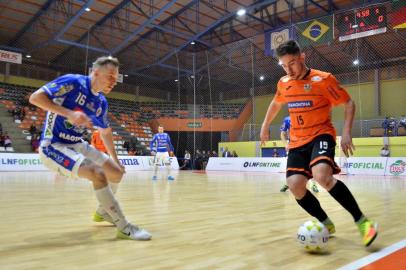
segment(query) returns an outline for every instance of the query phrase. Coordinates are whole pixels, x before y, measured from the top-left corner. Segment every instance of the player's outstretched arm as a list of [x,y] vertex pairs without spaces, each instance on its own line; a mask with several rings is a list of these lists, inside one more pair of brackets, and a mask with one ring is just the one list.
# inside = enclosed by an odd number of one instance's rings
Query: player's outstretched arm
[[341,146],[342,150],[346,156],[353,155],[353,151],[355,150],[355,146],[353,145],[351,132],[355,113],[355,105],[354,103],[351,99],[344,103],[344,111],[345,115],[344,124],[341,142]]
[[121,163],[118,158],[117,153],[114,147],[114,144],[112,130],[109,126],[108,128],[99,128],[100,136],[107,150],[107,151],[113,160],[124,170],[124,166]]
[[261,145],[265,145],[265,142],[269,140],[269,126],[280,110],[282,106],[282,104],[277,102],[274,100],[273,99],[269,106],[264,120],[261,127],[260,140],[261,138]]
[[49,111],[57,114],[67,118],[73,125],[91,128],[92,124],[91,119],[85,114],[83,112],[75,111],[65,108],[53,102],[42,89],[39,89],[30,95],[29,102],[32,104],[46,111]]

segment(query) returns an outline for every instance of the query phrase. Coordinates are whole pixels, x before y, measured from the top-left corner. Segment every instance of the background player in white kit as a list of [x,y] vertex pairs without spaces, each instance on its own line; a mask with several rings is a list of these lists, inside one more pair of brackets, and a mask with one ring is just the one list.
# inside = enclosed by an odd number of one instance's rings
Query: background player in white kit
[[[106,98],[103,94],[108,94],[117,83],[119,61],[111,56],[98,58],[94,63],[90,76],[71,74],[64,75],[45,85],[33,93],[30,97],[31,103],[48,112],[44,128],[39,151],[40,158],[46,167],[67,177],[74,178],[85,178],[92,181],[96,196],[100,205],[94,214],[93,221],[107,221],[116,225],[118,238],[138,240],[148,240],[152,237],[148,232],[128,222],[122,211],[120,206],[114,195],[125,171],[118,158],[114,148],[112,132],[107,116],[108,106]],[[94,148],[82,139],[85,129],[92,126],[98,128],[102,139],[110,157]]]
[[151,154],[154,155],[154,174],[152,180],[157,180],[157,171],[159,166],[163,163],[167,169],[168,176],[167,179],[170,180],[176,179],[170,174],[171,170],[170,156],[168,150],[169,150],[173,153],[174,149],[169,136],[167,133],[164,133],[164,128],[160,125],[158,128],[158,133],[154,135],[154,136],[150,143]]

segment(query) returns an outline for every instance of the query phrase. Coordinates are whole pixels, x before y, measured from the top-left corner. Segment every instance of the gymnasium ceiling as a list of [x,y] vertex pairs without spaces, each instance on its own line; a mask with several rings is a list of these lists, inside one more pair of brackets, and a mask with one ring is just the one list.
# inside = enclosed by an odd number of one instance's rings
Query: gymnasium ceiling
[[[142,78],[150,80],[171,81],[179,75],[185,76],[193,73],[193,53],[196,53],[195,64],[201,67],[206,61],[205,51],[209,51],[211,60],[215,61],[230,50],[229,45],[252,38],[250,42],[263,54],[264,43],[263,32],[290,24],[348,9],[388,1],[310,0],[130,0],[0,0],[0,49],[9,50],[31,55],[31,58],[25,58],[23,62],[55,68],[64,68],[71,70],[83,71],[83,63],[87,58],[86,63],[101,55],[113,55],[120,59],[124,73],[131,77]],[[313,56],[326,65],[334,65],[339,69],[348,64],[342,47],[330,46],[312,49]],[[396,54],[406,55],[405,46],[390,49],[379,46],[388,41],[386,36],[384,40],[377,35],[369,40],[368,44],[364,44],[377,60],[397,57]],[[406,37],[404,32],[394,34],[389,41],[393,44],[405,43]],[[234,61],[235,65],[242,65],[250,59],[237,52]],[[262,62],[258,60],[258,69],[276,61],[263,57]],[[235,14],[241,8],[246,8],[246,14],[240,17]]]

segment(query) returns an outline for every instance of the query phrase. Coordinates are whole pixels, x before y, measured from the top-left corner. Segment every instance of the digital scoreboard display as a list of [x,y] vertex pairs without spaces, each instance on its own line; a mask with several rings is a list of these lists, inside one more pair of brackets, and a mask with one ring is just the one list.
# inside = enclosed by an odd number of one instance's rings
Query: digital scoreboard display
[[337,15],[336,20],[337,20],[336,24],[339,31],[339,40],[342,41],[383,33],[387,32],[387,17],[386,10],[385,6],[372,6],[374,7],[369,7],[347,12]]

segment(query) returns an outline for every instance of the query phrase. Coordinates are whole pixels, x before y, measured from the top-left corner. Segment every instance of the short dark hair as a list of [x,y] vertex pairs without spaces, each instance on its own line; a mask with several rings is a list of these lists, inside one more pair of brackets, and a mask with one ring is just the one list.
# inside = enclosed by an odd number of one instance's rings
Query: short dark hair
[[111,64],[112,65],[115,67],[119,67],[119,62],[117,58],[110,56],[104,56],[97,58],[93,64],[93,69],[96,68],[97,68]]
[[289,40],[279,45],[276,50],[276,54],[278,58],[279,58],[285,55],[297,55],[301,53],[301,49],[297,42],[293,40]]

